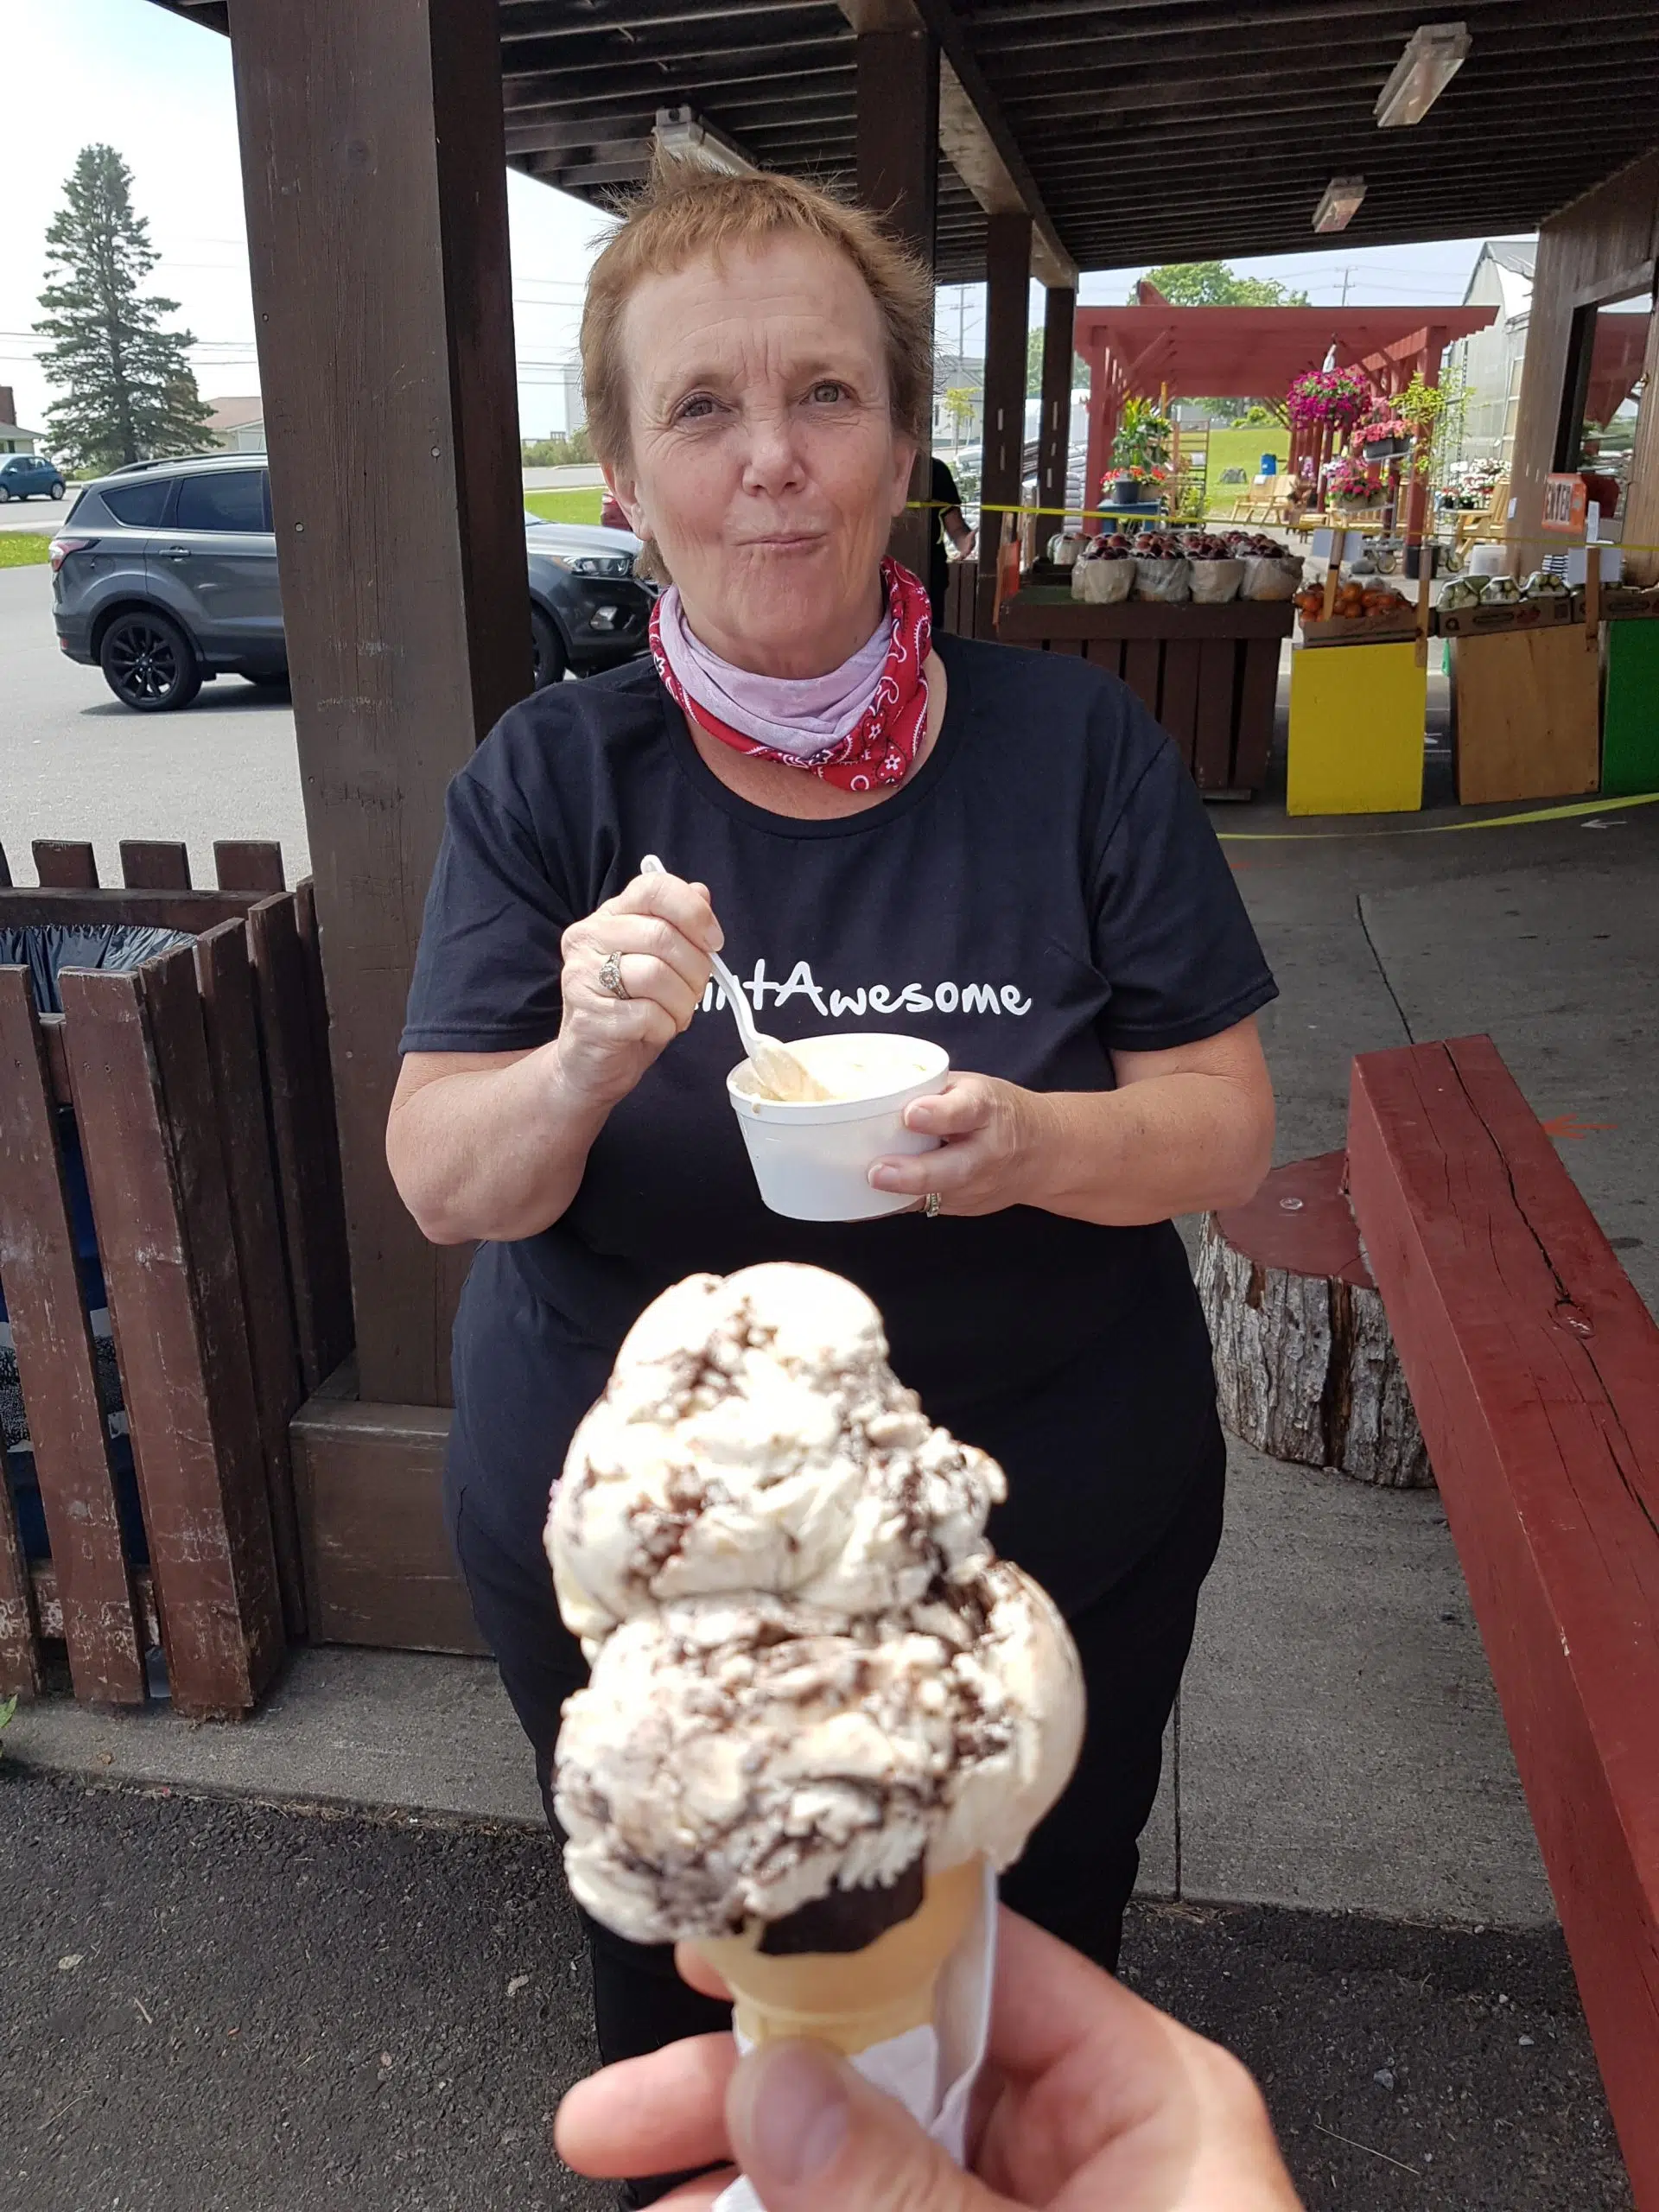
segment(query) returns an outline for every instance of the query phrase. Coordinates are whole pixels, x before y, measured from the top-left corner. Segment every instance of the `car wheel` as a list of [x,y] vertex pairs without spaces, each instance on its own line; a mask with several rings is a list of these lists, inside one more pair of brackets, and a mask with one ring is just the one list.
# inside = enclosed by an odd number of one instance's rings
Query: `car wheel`
[[52,499],[60,501],[65,496],[65,485],[60,480],[54,480],[50,486],[48,495]]
[[182,630],[162,615],[138,609],[116,616],[105,632],[99,647],[99,664],[110,688],[120,702],[139,712],[163,712],[184,708],[197,696],[203,677],[194,651]]
[[537,689],[562,681],[566,671],[567,658],[562,639],[553,621],[538,608],[532,607],[531,613],[534,687]]
[[0,504],[9,503],[12,496],[9,489],[3,485],[0,485]]

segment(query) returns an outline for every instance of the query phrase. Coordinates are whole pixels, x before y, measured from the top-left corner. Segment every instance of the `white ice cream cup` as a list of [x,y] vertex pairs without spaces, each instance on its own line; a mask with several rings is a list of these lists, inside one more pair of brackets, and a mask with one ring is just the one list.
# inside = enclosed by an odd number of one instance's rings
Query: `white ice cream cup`
[[921,1154],[936,1148],[938,1140],[912,1132],[904,1125],[904,1109],[912,1100],[943,1090],[950,1063],[944,1048],[927,1040],[886,1033],[842,1033],[799,1041],[791,1046],[826,1088],[855,1093],[813,1102],[787,1102],[754,1096],[747,1058],[728,1075],[728,1096],[740,1122],[761,1197],[769,1209],[791,1218],[820,1221],[870,1219],[914,1205],[913,1198],[875,1190],[868,1181],[868,1169],[880,1158]]

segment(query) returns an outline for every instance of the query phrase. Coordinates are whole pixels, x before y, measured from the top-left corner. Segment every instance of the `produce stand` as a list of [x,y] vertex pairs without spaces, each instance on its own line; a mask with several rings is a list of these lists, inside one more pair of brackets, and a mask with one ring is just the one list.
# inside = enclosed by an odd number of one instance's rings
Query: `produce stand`
[[1501,630],[1492,634],[1453,634],[1451,649],[1452,734],[1459,802],[1465,804],[1567,796],[1593,791],[1599,784],[1599,664],[1593,635],[1581,624],[1567,621]]
[[1300,647],[1293,653],[1287,804],[1292,816],[1415,811],[1421,806],[1427,674],[1417,639],[1395,642]]
[[1612,618],[1605,628],[1604,732],[1600,790],[1609,796],[1629,796],[1659,789],[1659,620]]
[[1219,605],[1128,600],[1111,606],[1077,602],[1064,589],[1029,587],[1002,604],[997,633],[1002,642],[1083,657],[1118,676],[1133,689],[1177,743],[1200,790],[1211,796],[1248,796],[1264,782],[1272,737],[1281,647],[1291,632],[1294,608],[1289,601],[1233,601]]

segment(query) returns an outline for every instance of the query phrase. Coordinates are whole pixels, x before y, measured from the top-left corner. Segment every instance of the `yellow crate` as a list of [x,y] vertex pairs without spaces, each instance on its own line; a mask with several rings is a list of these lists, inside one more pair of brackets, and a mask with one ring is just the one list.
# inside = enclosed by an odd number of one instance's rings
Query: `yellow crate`
[[1421,810],[1427,706],[1427,669],[1418,664],[1414,643],[1404,642],[1332,648],[1299,648],[1292,654],[1287,810],[1293,816],[1374,813]]

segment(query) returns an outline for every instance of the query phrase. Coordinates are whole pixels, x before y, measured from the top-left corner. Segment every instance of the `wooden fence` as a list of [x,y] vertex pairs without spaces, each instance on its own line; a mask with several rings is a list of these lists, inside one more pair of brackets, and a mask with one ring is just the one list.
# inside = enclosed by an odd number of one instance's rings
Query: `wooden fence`
[[[124,888],[100,888],[91,846],[40,842],[33,849],[40,887],[14,888],[0,852],[0,926],[149,925],[192,937],[130,971],[64,969],[60,1014],[40,1014],[26,968],[0,966],[0,1274],[49,1558],[24,1541],[12,1484],[0,1478],[0,1693],[37,1694],[61,1637],[76,1697],[129,1705],[146,1699],[145,1650],[160,1642],[175,1707],[193,1716],[233,1716],[250,1711],[307,1621],[288,1432],[295,1411],[352,1348],[350,1287],[321,976],[309,883],[288,891],[275,845],[219,843],[214,890],[193,887],[182,844],[123,842]],[[115,1357],[101,1363],[76,1236],[74,1160],[84,1168]],[[125,1444],[139,1512],[124,1508]]]

